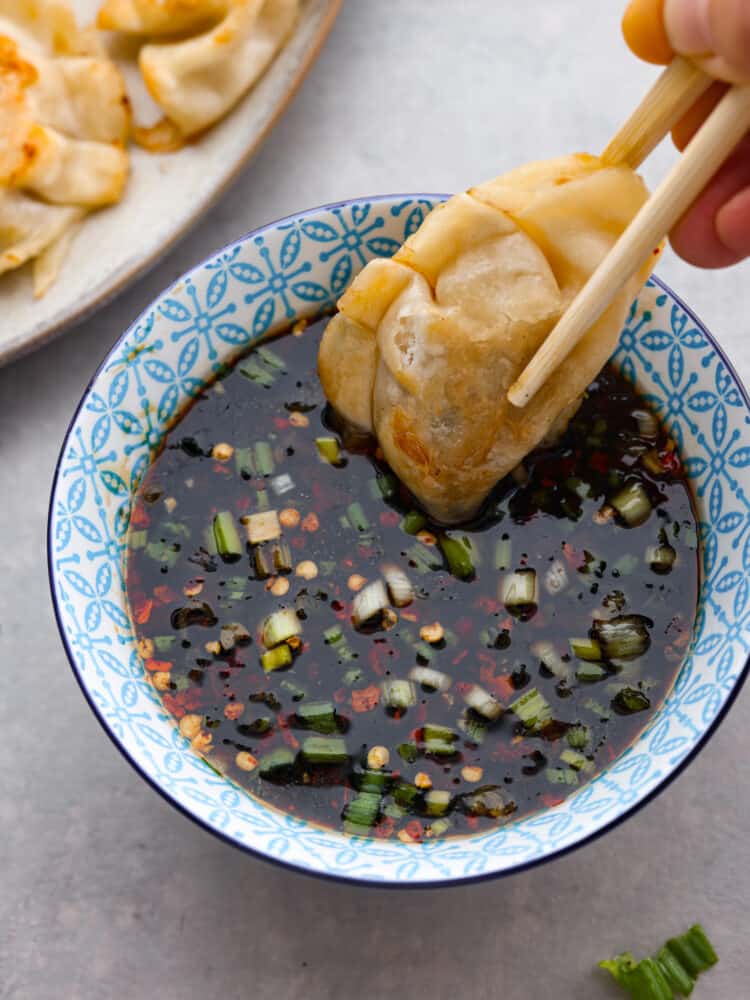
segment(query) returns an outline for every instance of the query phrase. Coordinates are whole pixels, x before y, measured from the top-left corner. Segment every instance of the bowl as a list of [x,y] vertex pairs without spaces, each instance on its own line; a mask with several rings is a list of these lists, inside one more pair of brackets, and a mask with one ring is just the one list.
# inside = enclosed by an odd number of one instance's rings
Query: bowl
[[391,255],[443,196],[403,195],[352,200],[299,213],[246,235],[197,266],[166,290],[119,339],[87,387],[62,446],[52,489],[48,534],[48,556],[52,595],[61,636],[77,680],[105,731],[136,770],[174,806],[225,841],[256,855],[307,873],[360,882],[409,886],[440,885],[505,874],[554,858],[606,832],[646,803],[687,765],[712,734],[747,677],[750,615],[750,402],[734,371],[707,330],[674,293],[653,277],[633,304],[613,360],[650,401],[680,445],[696,501],[700,525],[701,581],[698,613],[690,649],[667,700],[634,743],[601,774],[557,806],[477,836],[414,844],[348,837],[282,813],[253,798],[213,771],[189,749],[144,675],[127,613],[123,564],[131,498],[152,454],[180,410],[225,363],[263,336],[332,305],[369,258]]

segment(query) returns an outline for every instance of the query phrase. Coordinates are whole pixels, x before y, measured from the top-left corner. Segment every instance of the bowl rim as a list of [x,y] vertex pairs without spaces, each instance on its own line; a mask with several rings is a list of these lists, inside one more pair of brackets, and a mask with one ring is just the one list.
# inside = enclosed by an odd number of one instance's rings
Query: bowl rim
[[[364,887],[396,889],[433,889],[478,883],[516,875],[563,857],[593,842],[634,816],[672,784],[695,759],[714,734],[734,704],[750,674],[750,653],[746,659],[723,705],[684,758],[649,792],[602,826],[573,843],[536,858],[514,864],[503,870],[421,881],[382,880],[312,869],[299,862],[269,855],[246,842],[237,840],[191,811],[175,798],[133,758],[110,727],[85,684],[75,655],[66,636],[60,604],[55,585],[52,529],[53,525],[53,507],[63,460],[73,430],[89,393],[123,342],[146,316],[155,302],[184,281],[185,277],[225,251],[281,226],[307,216],[360,204],[425,199],[435,202],[445,201],[451,196],[443,193],[408,192],[348,198],[297,211],[247,231],[211,252],[178,276],[142,309],[111,345],[84,388],[68,423],[55,464],[48,505],[46,540],[48,578],[52,605],[58,630],[71,670],[86,701],[100,725],[121,755],[142,779],[170,805],[203,830],[243,853],[278,867],[311,877]],[[750,412],[750,396],[734,366],[707,327],[681,297],[653,273],[649,280],[682,309],[703,335],[733,378],[746,409]]]

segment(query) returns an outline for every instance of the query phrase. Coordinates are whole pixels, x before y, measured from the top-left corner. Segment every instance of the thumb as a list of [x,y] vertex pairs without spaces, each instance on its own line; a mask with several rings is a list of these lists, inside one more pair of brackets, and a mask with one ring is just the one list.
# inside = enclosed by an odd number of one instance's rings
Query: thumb
[[745,0],[665,0],[663,14],[666,33],[672,47],[681,54],[692,57],[710,74],[731,82],[744,82],[750,80],[750,4]]

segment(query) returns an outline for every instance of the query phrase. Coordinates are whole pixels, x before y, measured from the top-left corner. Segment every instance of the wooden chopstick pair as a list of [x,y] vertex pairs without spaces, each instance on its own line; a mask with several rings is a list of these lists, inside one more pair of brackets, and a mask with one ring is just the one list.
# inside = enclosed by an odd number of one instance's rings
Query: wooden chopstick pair
[[[508,398],[514,406],[523,407],[528,403],[604,311],[617,293],[677,222],[750,128],[750,84],[732,86],[689,143],[679,160],[655,190],[578,294],[508,392]],[[609,165],[626,164],[635,168],[647,157],[713,81],[687,60],[678,56],[662,74],[635,111],[605,149],[602,158]]]

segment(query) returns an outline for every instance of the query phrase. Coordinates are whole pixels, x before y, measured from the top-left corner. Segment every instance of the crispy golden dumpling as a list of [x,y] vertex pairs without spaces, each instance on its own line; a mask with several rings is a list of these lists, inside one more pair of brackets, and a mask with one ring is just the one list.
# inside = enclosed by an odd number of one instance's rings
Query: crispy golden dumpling
[[[261,76],[291,32],[299,11],[299,0],[132,0],[107,0],[99,13],[98,24],[109,29],[156,39],[143,45],[139,55],[139,66],[148,90],[173,127],[172,133],[160,122],[152,129],[140,129],[135,133],[138,140],[150,148],[176,148],[174,130],[184,139],[203,131],[223,117]],[[175,40],[160,40],[165,34],[178,31],[186,36]]]
[[343,417],[363,429],[375,433],[390,465],[438,522],[455,523],[474,517],[492,487],[542,441],[561,431],[576,409],[583,392],[613,352],[630,303],[651,269],[650,258],[526,408],[515,409],[505,394],[565,309],[647,198],[644,182],[627,167],[606,167],[595,157],[579,155],[530,164],[455,197],[435,209],[392,259],[371,261],[339,301],[339,311],[325,331],[319,354],[319,372],[326,396]]
[[89,210],[119,201],[128,176],[128,155],[124,148],[129,130],[129,107],[121,74],[99,47],[94,33],[78,29],[71,11],[64,5],[41,0],[0,0],[0,273],[45,254],[34,271],[35,294],[42,294],[53,280],[69,238],[63,239],[67,230]]

